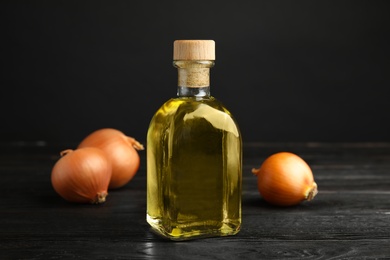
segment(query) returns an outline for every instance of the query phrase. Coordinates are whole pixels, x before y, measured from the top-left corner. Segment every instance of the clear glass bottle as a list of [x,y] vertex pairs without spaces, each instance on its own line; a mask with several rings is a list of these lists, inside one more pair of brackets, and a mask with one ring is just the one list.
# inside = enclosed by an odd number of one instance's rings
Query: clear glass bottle
[[215,55],[215,42],[210,40],[181,40],[174,42],[174,65],[178,70],[178,88],[177,97],[169,100],[158,110],[152,119],[147,133],[147,221],[158,234],[173,240],[184,240],[202,237],[222,236],[233,235],[239,232],[241,224],[242,156],[242,141],[240,131],[231,114],[220,102],[210,95],[209,72],[214,63]]

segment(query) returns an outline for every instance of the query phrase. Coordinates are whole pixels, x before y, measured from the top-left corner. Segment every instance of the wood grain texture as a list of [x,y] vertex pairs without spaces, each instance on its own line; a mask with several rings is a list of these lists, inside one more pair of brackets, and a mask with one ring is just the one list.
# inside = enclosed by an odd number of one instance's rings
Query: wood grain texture
[[215,60],[215,44],[214,40],[174,40],[173,60]]
[[[102,205],[76,205],[65,202],[53,190],[50,183],[50,173],[60,151],[69,146],[53,145],[40,146],[30,145],[0,145],[0,169],[2,193],[0,201],[0,259],[271,259],[390,259],[390,144],[381,143],[341,144],[325,144],[315,143],[267,144],[244,144],[243,223],[242,229],[237,236],[205,239],[183,242],[166,241],[151,233],[145,219],[146,182],[145,153],[141,152],[141,168],[133,181],[121,189],[110,192],[106,202]],[[257,191],[256,178],[251,173],[252,167],[258,167],[267,156],[277,151],[291,151],[303,157],[312,168],[320,192],[313,201],[287,208],[274,207],[263,201]]]

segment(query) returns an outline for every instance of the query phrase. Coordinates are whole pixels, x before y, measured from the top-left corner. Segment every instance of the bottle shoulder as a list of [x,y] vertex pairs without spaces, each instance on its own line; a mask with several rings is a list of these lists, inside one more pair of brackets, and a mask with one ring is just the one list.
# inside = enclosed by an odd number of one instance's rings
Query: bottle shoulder
[[172,98],[163,104],[153,117],[152,122],[156,123],[159,122],[164,125],[168,125],[177,122],[186,124],[198,120],[204,121],[210,124],[214,127],[221,130],[230,132],[237,136],[241,136],[237,125],[232,115],[224,105],[214,97],[204,98],[183,98],[179,97],[177,98]]
[[194,98],[182,97],[172,98],[167,101],[160,107],[156,113],[158,115],[166,117],[173,116],[178,116],[192,113],[196,112],[198,115],[206,113],[212,113],[216,111],[220,111],[220,113],[226,113],[229,117],[233,117],[230,112],[220,101],[215,98],[211,96],[207,98]]
[[164,103],[161,108],[168,112],[173,112],[175,113],[179,111],[191,112],[194,111],[201,109],[205,109],[207,107],[210,109],[218,110],[225,113],[229,114],[231,117],[231,114],[228,109],[224,106],[224,104],[215,98],[211,96],[207,98],[203,98],[181,97],[173,98]]

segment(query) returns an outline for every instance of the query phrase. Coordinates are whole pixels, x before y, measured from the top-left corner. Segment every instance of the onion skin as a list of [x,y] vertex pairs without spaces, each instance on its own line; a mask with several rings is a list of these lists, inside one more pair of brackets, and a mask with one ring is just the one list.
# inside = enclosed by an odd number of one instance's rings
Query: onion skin
[[51,176],[51,180],[53,188],[61,197],[70,202],[99,204],[105,202],[107,194],[108,186],[112,171],[111,166],[103,151],[95,148],[84,148],[82,149],[61,151],[61,158],[57,161],[52,170]]
[[314,181],[313,173],[307,163],[301,158],[293,153],[285,152],[279,152],[268,157],[263,163],[259,169],[252,169],[252,173],[258,176],[258,189],[264,200],[271,204],[281,206],[291,206],[296,205],[305,200],[309,201],[313,199],[318,192],[317,185]]
[[125,135],[125,134],[118,130],[110,128],[105,128],[96,131],[84,138],[78,146],[78,148],[89,147],[94,147],[103,150],[111,163],[112,169],[112,174],[108,189],[114,189],[122,187],[130,181],[135,175],[139,168],[140,160],[137,150],[144,150],[143,146],[133,138]]

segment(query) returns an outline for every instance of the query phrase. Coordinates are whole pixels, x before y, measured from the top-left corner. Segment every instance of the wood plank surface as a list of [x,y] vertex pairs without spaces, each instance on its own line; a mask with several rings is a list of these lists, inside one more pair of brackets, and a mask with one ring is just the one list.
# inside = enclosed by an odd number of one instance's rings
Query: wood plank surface
[[[146,175],[145,152],[141,152],[141,167],[135,178],[124,188],[110,192],[106,203],[102,205],[78,205],[65,202],[51,188],[50,173],[60,151],[72,145],[27,144],[0,144],[0,182],[2,190],[0,200],[0,259],[390,259],[390,143],[244,143],[243,198],[243,224],[240,232],[237,236],[204,239],[182,242],[173,242],[162,239],[151,232],[145,219],[146,205]],[[251,174],[251,168],[259,166],[266,157],[278,151],[288,151],[296,153],[308,162],[312,169],[320,192],[314,200],[294,207],[282,208],[272,206],[263,201],[257,190],[256,177]]]

